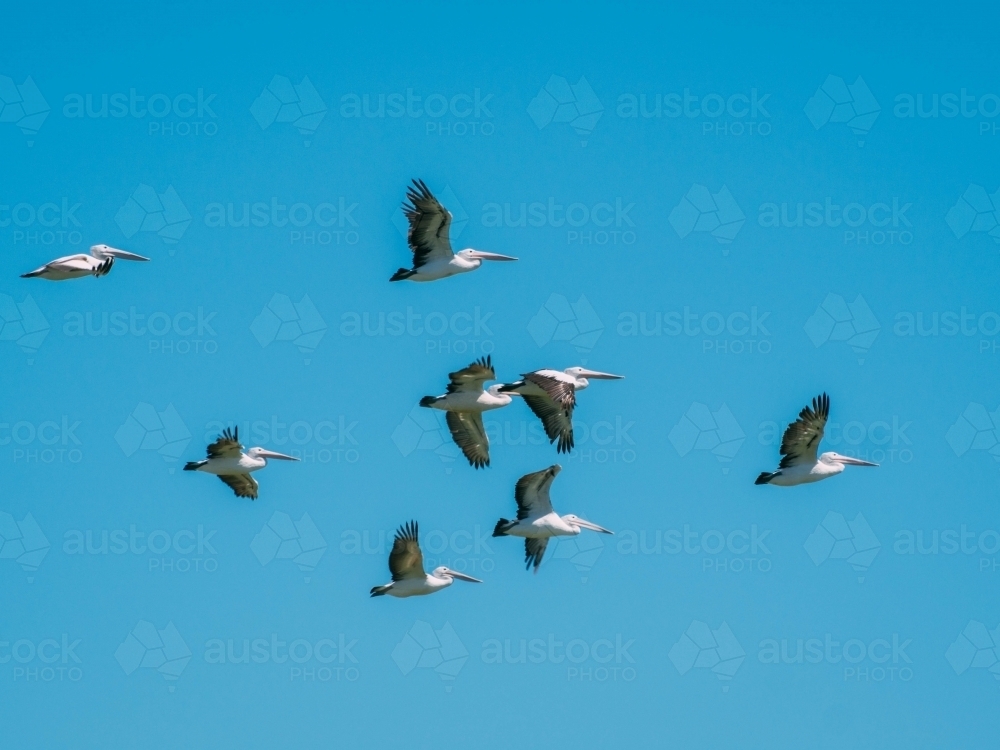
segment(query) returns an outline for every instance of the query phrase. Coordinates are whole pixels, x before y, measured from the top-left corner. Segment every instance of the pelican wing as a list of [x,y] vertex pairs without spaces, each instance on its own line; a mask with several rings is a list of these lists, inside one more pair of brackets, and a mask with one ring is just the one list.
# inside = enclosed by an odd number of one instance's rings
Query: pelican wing
[[422,180],[414,180],[412,185],[407,189],[407,202],[403,204],[402,209],[409,223],[409,227],[407,239],[414,256],[413,265],[415,270],[432,260],[449,261],[453,256],[449,234],[452,215],[433,195]]
[[228,474],[224,475],[218,475],[220,479],[232,489],[237,497],[248,497],[254,500],[258,498],[258,490],[259,486],[256,480],[249,474]]
[[491,355],[486,357],[478,359],[464,369],[449,374],[450,382],[447,388],[448,393],[464,391],[481,391],[485,382],[496,378],[494,369],[491,360]]
[[572,423],[572,406],[568,410],[561,407],[548,396],[542,396],[522,395],[523,399],[532,411],[541,421],[550,443],[558,439],[557,452],[568,453],[574,446],[574,439]]
[[481,468],[490,464],[489,453],[489,441],[484,429],[481,412],[467,412],[447,411],[446,420],[454,440],[470,463],[474,468]]
[[572,384],[535,372],[521,375],[524,379],[540,388],[555,402],[565,409],[572,410],[575,406],[575,389]]
[[233,458],[237,457],[241,454],[243,447],[240,443],[238,437],[238,427],[236,428],[226,428],[215,442],[209,445],[207,449],[207,454],[209,458]]
[[525,539],[525,555],[526,569],[530,569],[533,566],[536,573],[541,563],[547,547],[548,539],[529,539]]
[[389,559],[389,566],[393,581],[398,581],[410,578],[423,578],[426,574],[423,567],[423,560],[418,541],[418,526],[415,521],[411,521],[397,530]]
[[797,420],[789,425],[784,432],[780,449],[781,459],[779,468],[785,468],[801,464],[814,464],[817,459],[817,450],[823,435],[829,412],[829,396],[824,393],[813,399],[811,408],[808,406],[802,409]]
[[532,517],[541,517],[553,511],[549,494],[549,489],[556,474],[547,469],[522,476],[515,485],[515,499],[518,506],[517,521]]

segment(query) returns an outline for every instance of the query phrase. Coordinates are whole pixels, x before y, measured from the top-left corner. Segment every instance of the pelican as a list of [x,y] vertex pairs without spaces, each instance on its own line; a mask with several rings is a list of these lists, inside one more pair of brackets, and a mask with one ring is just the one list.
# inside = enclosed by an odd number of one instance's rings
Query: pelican
[[560,516],[553,511],[549,495],[551,484],[561,470],[561,465],[555,464],[547,469],[520,477],[515,488],[515,498],[518,508],[516,521],[501,518],[495,526],[493,537],[516,536],[525,538],[525,554],[526,570],[533,566],[536,574],[544,555],[549,539],[554,536],[577,536],[584,529],[612,535],[611,531],[571,514]]
[[59,281],[78,278],[89,275],[100,277],[109,273],[116,259],[135,261],[149,261],[149,258],[102,244],[98,244],[90,247],[90,254],[77,254],[58,258],[33,271],[21,275],[21,278],[32,278],[37,277],[54,281]]
[[409,223],[407,240],[413,255],[413,269],[400,268],[389,281],[411,280],[418,282],[432,281],[478,269],[484,260],[495,261],[516,261],[514,257],[467,248],[456,253],[452,251],[449,234],[452,218],[452,214],[438,201],[421,180],[413,180],[413,185],[408,187],[407,196],[408,203],[404,202],[402,209]]
[[622,380],[624,376],[589,370],[582,367],[571,367],[562,371],[547,369],[522,374],[522,380],[504,385],[499,389],[501,393],[514,393],[521,396],[532,411],[541,421],[551,444],[558,439],[557,452],[568,453],[574,446],[572,418],[576,400],[575,392],[589,387],[589,379]]
[[233,490],[237,497],[248,497],[255,501],[258,496],[258,484],[250,473],[266,467],[268,458],[293,461],[298,461],[298,458],[252,446],[245,454],[238,438],[238,428],[226,428],[216,441],[207,447],[207,458],[201,461],[189,462],[184,467],[184,471],[201,471],[216,475]]
[[828,418],[830,401],[828,395],[824,393],[812,399],[812,407],[806,406],[800,411],[798,419],[786,427],[780,448],[781,459],[778,470],[774,472],[761,472],[754,484],[772,484],[780,486],[792,486],[819,481],[841,473],[847,465],[864,466],[879,466],[877,464],[831,452],[822,453],[817,459],[817,450],[824,433],[824,428]]
[[477,583],[483,581],[442,566],[438,567],[429,575],[424,572],[423,559],[418,540],[418,526],[416,521],[411,521],[397,530],[389,560],[389,566],[393,581],[385,585],[373,587],[370,593],[372,597],[388,595],[400,598],[432,594],[452,585],[454,579]]
[[446,420],[454,440],[472,466],[478,469],[490,465],[489,442],[482,422],[482,412],[503,407],[511,403],[512,397],[501,392],[502,384],[495,384],[484,390],[485,381],[496,379],[490,356],[475,361],[466,368],[449,374],[450,381],[445,396],[427,396],[421,399],[420,406],[446,411]]

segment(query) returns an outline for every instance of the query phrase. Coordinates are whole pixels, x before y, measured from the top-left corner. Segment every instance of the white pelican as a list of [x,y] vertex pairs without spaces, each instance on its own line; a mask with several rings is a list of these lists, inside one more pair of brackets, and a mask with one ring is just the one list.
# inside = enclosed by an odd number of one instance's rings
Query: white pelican
[[200,461],[188,462],[183,469],[187,471],[200,471],[216,475],[233,490],[237,497],[248,497],[254,500],[258,498],[258,484],[250,473],[266,467],[268,458],[293,461],[298,461],[298,458],[252,446],[245,454],[238,438],[238,428],[226,428],[216,441],[207,447],[207,458]]
[[551,444],[558,438],[557,452],[568,453],[574,446],[572,420],[573,412],[576,402],[575,392],[589,387],[589,379],[623,379],[623,376],[590,370],[582,367],[570,367],[563,371],[544,369],[521,375],[523,380],[504,385],[499,389],[501,393],[514,393],[521,396],[533,412],[541,421]]
[[452,251],[449,234],[452,219],[452,215],[432,194],[422,180],[415,180],[407,192],[408,203],[403,204],[403,211],[409,222],[407,241],[413,254],[413,269],[400,268],[389,281],[411,280],[418,282],[432,281],[478,269],[484,260],[495,261],[516,261],[514,257],[467,248],[456,253]]
[[500,392],[503,384],[495,384],[484,390],[485,381],[496,379],[490,355],[474,362],[464,369],[449,374],[450,382],[445,395],[437,397],[427,396],[421,399],[420,406],[446,411],[446,420],[454,441],[461,449],[471,465],[477,469],[490,465],[489,442],[482,422],[482,412],[503,407],[511,403],[512,397]]
[[800,411],[798,419],[786,427],[780,448],[781,459],[778,470],[774,472],[761,472],[754,484],[772,484],[780,486],[792,486],[819,481],[843,472],[847,465],[866,466],[879,466],[877,464],[831,452],[827,452],[817,457],[817,450],[823,435],[829,412],[829,396],[825,393],[813,399],[811,408],[807,406]]
[[31,272],[22,274],[21,278],[30,278],[37,277],[55,281],[68,280],[90,275],[100,277],[109,273],[116,259],[135,261],[149,261],[149,258],[102,244],[90,247],[90,254],[77,254],[58,258]]
[[389,566],[393,581],[385,585],[373,587],[370,593],[372,597],[387,595],[402,598],[431,594],[452,585],[454,579],[478,583],[483,581],[442,566],[438,567],[429,575],[424,572],[423,559],[418,540],[418,525],[414,520],[397,529],[389,560]]
[[583,528],[606,534],[614,534],[611,531],[571,514],[560,516],[554,512],[549,495],[551,484],[562,467],[557,464],[544,470],[526,475],[519,479],[515,488],[515,498],[518,508],[516,520],[499,519],[492,536],[515,536],[525,538],[525,554],[526,570],[534,566],[536,574],[549,540],[552,536],[577,536]]

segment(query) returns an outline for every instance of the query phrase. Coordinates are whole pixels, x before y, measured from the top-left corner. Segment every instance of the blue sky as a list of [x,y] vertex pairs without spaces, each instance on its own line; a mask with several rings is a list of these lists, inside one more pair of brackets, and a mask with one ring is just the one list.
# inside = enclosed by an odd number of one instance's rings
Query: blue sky
[[[689,747],[975,746],[996,734],[994,664],[1000,656],[998,480],[1000,315],[994,288],[1000,248],[1000,84],[989,10],[916,6],[675,10],[637,5],[315,8],[185,3],[163,8],[11,7],[0,62],[0,300],[3,404],[0,408],[0,695],[9,710],[5,733],[23,746],[142,747],[409,743],[430,748],[675,743]],[[488,352],[504,381],[532,369],[582,364],[628,377],[595,384],[579,398],[576,452],[558,457],[521,402],[489,415],[492,468],[471,470],[418,399],[443,390],[447,373]],[[454,213],[453,242],[521,258],[427,286],[386,281],[409,257],[396,212],[410,178],[422,177]],[[520,543],[488,536],[498,518],[511,516],[516,478],[559,461],[553,504],[617,532],[555,545],[537,577],[524,571]],[[823,390],[833,402],[824,447],[881,463],[808,488],[756,487],[752,479],[775,465],[782,426]],[[418,600],[368,599],[368,588],[386,581],[391,531],[410,518],[420,521],[425,558],[485,579]],[[238,424],[247,443],[303,457],[262,471],[258,501],[237,500],[218,480],[181,471],[226,424]],[[18,275],[100,241],[151,257],[151,264],[117,263],[110,276],[55,284]]]

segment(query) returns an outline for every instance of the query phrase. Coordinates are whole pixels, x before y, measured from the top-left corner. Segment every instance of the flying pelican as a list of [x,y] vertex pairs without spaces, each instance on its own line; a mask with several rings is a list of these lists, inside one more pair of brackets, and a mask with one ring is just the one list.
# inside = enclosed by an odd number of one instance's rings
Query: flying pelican
[[268,458],[293,461],[298,461],[298,458],[252,446],[245,454],[239,441],[237,428],[226,428],[216,441],[207,447],[207,458],[201,461],[189,462],[184,467],[184,471],[201,471],[216,475],[233,490],[237,497],[248,497],[256,501],[258,495],[258,484],[250,473],[266,467]]
[[557,452],[568,453],[574,446],[572,418],[576,400],[575,392],[589,387],[589,379],[623,379],[623,376],[590,370],[582,367],[570,367],[563,371],[544,369],[522,374],[522,380],[504,385],[499,389],[500,393],[514,393],[521,396],[533,412],[541,421],[551,444],[558,439]]
[[830,401],[828,395],[824,393],[812,399],[812,407],[806,406],[800,411],[798,419],[786,427],[780,448],[781,459],[778,470],[774,472],[761,472],[754,484],[772,484],[780,486],[792,486],[819,481],[843,472],[847,465],[866,466],[879,466],[877,464],[831,452],[822,453],[817,459],[817,450],[824,433],[824,428],[828,418]]
[[373,587],[370,593],[372,597],[388,595],[400,598],[431,594],[450,586],[455,579],[478,583],[483,581],[442,566],[438,567],[429,575],[424,572],[422,554],[418,541],[418,526],[416,521],[411,521],[397,530],[389,560],[389,566],[393,581],[385,585]]
[[90,254],[77,254],[58,258],[33,271],[21,275],[21,279],[37,277],[54,281],[59,281],[78,278],[90,275],[100,277],[109,273],[116,259],[135,261],[149,261],[149,258],[102,244],[98,244],[90,247]]
[[449,374],[450,382],[445,395],[437,397],[427,396],[421,399],[420,406],[446,411],[446,420],[454,440],[472,466],[478,469],[490,465],[489,442],[482,422],[482,412],[503,407],[511,403],[512,397],[500,392],[503,384],[495,384],[484,390],[485,381],[496,379],[490,356],[475,361],[466,368]]
[[577,536],[583,528],[606,534],[615,533],[571,514],[560,516],[553,511],[549,495],[551,484],[562,468],[557,463],[547,469],[520,477],[515,488],[515,498],[518,507],[517,520],[512,521],[501,518],[495,526],[493,537],[516,536],[525,538],[525,554],[526,570],[534,566],[536,574],[549,540],[552,536]]
[[432,194],[423,181],[415,179],[407,191],[408,203],[404,202],[402,209],[409,222],[407,241],[413,254],[413,269],[400,268],[389,281],[411,280],[418,282],[432,281],[478,269],[484,260],[495,261],[516,261],[514,257],[467,248],[453,254],[449,237],[452,215]]

